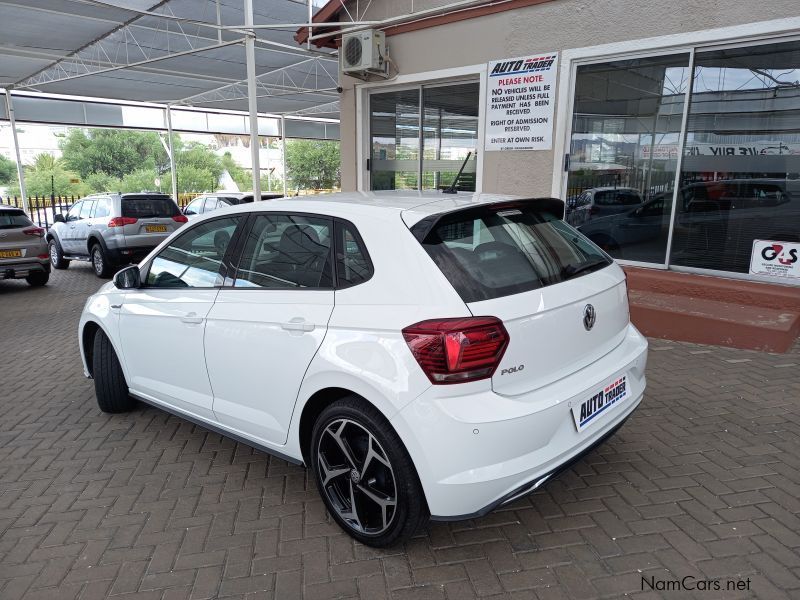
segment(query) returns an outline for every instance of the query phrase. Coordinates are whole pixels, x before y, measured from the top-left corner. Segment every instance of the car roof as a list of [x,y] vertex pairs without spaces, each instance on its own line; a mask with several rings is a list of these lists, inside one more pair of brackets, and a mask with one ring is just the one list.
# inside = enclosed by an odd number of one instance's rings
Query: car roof
[[631,187],[621,186],[605,186],[601,187],[597,187],[584,190],[585,191],[590,191],[594,192],[601,191],[611,191],[615,190],[620,191],[632,191],[639,192],[639,190],[635,188]]
[[218,210],[207,214],[217,216],[226,213],[255,212],[264,210],[286,212],[294,211],[335,216],[346,218],[368,215],[376,218],[380,218],[402,213],[404,221],[410,226],[430,215],[496,202],[526,199],[522,196],[460,192],[456,194],[445,194],[439,191],[414,191],[399,190],[395,191],[361,192],[347,192],[275,199],[263,204],[258,202],[238,205]]
[[22,209],[14,206],[4,204],[0,204],[0,210],[5,211],[22,211]]

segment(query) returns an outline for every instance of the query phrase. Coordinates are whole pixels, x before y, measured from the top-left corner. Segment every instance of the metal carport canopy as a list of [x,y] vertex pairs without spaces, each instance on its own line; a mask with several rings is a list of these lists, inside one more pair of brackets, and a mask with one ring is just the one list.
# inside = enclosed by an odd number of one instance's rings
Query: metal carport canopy
[[[244,49],[247,0],[10,0],[0,0],[0,23],[4,23],[0,43],[0,87],[76,96],[187,105],[219,109],[248,111],[246,59]],[[253,0],[254,53],[258,92],[258,112],[273,114],[313,114],[320,117],[338,118],[337,94],[338,76],[337,56],[331,51],[300,47],[292,37],[298,25],[309,22],[309,3],[305,0]],[[311,0],[313,7],[322,0]]]
[[[317,118],[338,118],[338,68],[336,51],[299,46],[293,36],[298,27],[309,23],[321,0],[0,0],[0,23],[4,24],[0,44],[0,86],[7,91],[9,120],[15,118],[9,90],[87,97],[248,112],[250,136],[257,136],[257,115],[305,115]],[[253,159],[253,190],[260,194],[258,144],[251,144]]]

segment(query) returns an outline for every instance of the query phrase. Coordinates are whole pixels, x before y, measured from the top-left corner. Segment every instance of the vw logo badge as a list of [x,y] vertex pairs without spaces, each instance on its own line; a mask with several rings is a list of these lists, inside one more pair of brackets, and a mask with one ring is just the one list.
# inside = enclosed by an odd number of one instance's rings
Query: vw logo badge
[[586,330],[589,331],[592,329],[596,321],[596,313],[595,309],[592,304],[587,304],[584,309],[583,314],[583,324]]

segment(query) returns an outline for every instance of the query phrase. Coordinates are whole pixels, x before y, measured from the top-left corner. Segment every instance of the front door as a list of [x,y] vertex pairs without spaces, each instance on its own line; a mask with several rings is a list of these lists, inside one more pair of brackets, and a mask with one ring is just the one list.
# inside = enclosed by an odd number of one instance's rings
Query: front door
[[224,260],[241,217],[228,217],[203,222],[185,232],[160,252],[144,270],[142,288],[127,292],[120,310],[120,336],[129,379],[128,384],[133,392],[203,418],[213,419],[212,402],[213,396],[206,368],[204,352],[204,336],[207,317],[225,277],[226,265]]
[[214,413],[221,424],[266,444],[281,445],[285,443],[297,395],[307,368],[322,343],[334,305],[331,262],[331,221],[327,218],[287,214],[267,213],[251,217],[252,226],[243,239],[243,246],[233,287],[222,289],[207,319],[205,346],[209,377],[214,391]]

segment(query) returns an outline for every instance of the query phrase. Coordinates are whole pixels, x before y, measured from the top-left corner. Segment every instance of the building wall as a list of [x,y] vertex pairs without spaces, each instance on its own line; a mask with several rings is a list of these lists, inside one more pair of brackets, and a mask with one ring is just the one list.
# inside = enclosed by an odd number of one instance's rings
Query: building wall
[[[555,0],[528,7],[387,37],[390,55],[403,75],[474,64],[540,52],[555,51],[775,19],[798,16],[798,0],[770,0],[766,2],[742,2],[738,0],[674,0],[667,2],[660,0]],[[506,151],[483,153],[483,191],[532,195],[550,195],[554,157],[552,151]],[[342,185],[344,190],[355,190],[357,183],[356,132],[356,95],[353,87],[360,82],[343,76],[341,106]],[[409,1],[374,0],[363,19],[382,19],[407,12],[410,8]],[[415,2],[415,10],[443,4],[441,1]],[[558,88],[556,102],[560,102],[564,90]]]

